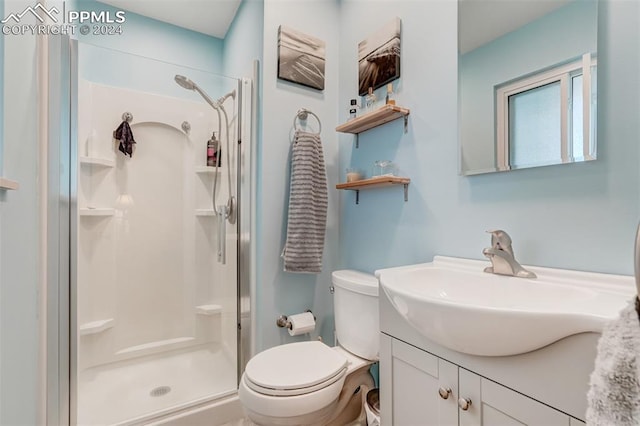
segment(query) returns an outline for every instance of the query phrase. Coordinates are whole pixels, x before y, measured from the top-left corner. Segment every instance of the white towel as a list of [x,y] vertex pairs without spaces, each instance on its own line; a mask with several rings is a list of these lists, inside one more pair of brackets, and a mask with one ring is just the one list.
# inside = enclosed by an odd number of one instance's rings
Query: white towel
[[640,424],[640,386],[638,372],[640,357],[640,323],[635,300],[622,310],[618,319],[608,324],[605,328],[598,344],[598,351],[594,370],[591,376],[586,419],[588,426],[631,426]]
[[284,259],[284,270],[288,272],[311,273],[320,273],[322,268],[322,258],[325,234],[328,203],[328,194],[326,173],[321,140],[319,135],[300,131],[296,131],[292,152],[289,205],[286,242],[282,255]]

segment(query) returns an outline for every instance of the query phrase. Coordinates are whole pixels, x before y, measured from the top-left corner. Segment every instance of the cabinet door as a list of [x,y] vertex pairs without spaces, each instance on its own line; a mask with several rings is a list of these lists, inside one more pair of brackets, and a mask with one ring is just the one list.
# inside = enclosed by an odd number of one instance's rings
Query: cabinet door
[[381,347],[381,423],[386,426],[420,426],[424,425],[435,426],[457,426],[458,420],[456,396],[458,395],[457,382],[457,367],[428,353],[402,342],[383,335]]
[[460,426],[520,426],[524,425],[531,426],[570,426],[570,417],[563,413],[523,395],[461,368],[459,372],[460,390],[460,398],[472,401],[467,410],[460,409]]

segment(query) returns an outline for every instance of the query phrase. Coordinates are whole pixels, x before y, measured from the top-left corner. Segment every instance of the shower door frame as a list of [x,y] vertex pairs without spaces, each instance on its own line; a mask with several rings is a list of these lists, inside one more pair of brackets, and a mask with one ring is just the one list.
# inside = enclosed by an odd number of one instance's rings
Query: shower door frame
[[[46,76],[46,86],[43,101],[47,110],[47,136],[48,142],[47,177],[47,281],[45,285],[46,301],[46,347],[46,421],[52,425],[76,425],[77,401],[77,260],[78,210],[77,202],[78,186],[78,148],[77,125],[78,97],[78,41],[63,35],[43,37],[38,47],[44,52],[38,65],[40,74]],[[254,61],[251,78],[238,78],[237,143],[237,242],[236,322],[237,326],[237,384],[254,348],[252,296],[255,271],[255,243],[252,237],[255,224],[255,192],[256,124],[258,61]],[[203,407],[217,400],[214,396],[202,402],[184,404],[178,411]],[[173,413],[166,413],[146,420],[158,420]]]

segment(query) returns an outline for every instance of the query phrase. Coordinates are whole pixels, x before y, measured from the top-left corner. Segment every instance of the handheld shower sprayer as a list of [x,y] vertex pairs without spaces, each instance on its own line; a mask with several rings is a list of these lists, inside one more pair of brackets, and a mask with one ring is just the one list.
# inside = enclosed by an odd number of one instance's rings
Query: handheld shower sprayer
[[228,116],[223,104],[230,97],[235,99],[236,95],[236,89],[224,95],[216,101],[213,101],[198,85],[188,78],[182,75],[174,75],[175,82],[184,89],[195,91],[216,111],[218,118],[218,135],[222,140],[222,116],[224,116],[225,126],[226,143],[228,192],[229,196],[226,205],[216,206],[216,198],[218,175],[218,170],[220,158],[220,147],[221,143],[218,144],[215,166],[216,170],[212,192],[212,201],[214,213],[218,218],[219,223],[218,242],[218,261],[225,265],[226,261],[226,249],[224,244],[226,225],[227,220],[233,225],[236,220],[236,201],[232,193],[231,181],[230,160],[229,154],[230,150],[229,133],[229,121]]
[[196,84],[186,77],[182,75],[175,75],[174,79],[178,85],[188,90],[194,90]]

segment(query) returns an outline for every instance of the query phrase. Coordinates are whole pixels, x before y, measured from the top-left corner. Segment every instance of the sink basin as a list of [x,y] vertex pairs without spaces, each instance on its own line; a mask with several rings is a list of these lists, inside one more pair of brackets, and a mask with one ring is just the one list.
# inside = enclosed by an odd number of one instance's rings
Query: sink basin
[[449,349],[468,354],[486,356],[506,356],[524,353],[538,349],[570,335],[586,332],[601,332],[607,322],[616,318],[619,312],[636,295],[634,277],[525,266],[538,276],[532,279],[503,276],[482,272],[490,262],[435,256],[433,262],[375,271],[382,288],[398,313],[423,336]]

